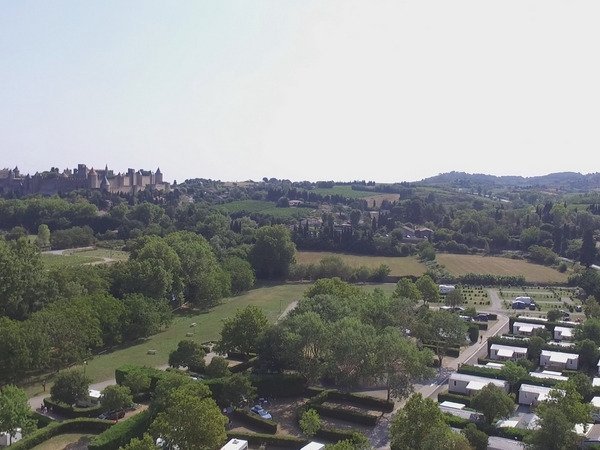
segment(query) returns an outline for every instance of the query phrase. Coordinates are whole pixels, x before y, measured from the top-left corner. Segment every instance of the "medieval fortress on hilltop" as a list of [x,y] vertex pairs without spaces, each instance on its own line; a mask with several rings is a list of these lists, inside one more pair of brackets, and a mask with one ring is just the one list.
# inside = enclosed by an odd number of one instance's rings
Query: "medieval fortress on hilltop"
[[112,193],[134,194],[147,188],[162,191],[169,190],[170,184],[163,181],[163,175],[159,168],[154,172],[146,170],[141,170],[128,169],[126,173],[115,173],[106,166],[103,170],[88,169],[85,164],[78,164],[77,169],[65,169],[61,173],[57,167],[41,173],[37,172],[33,175],[22,175],[17,166],[13,169],[0,169],[0,194],[13,193],[19,195],[28,195],[35,194],[52,195],[82,189],[100,190]]

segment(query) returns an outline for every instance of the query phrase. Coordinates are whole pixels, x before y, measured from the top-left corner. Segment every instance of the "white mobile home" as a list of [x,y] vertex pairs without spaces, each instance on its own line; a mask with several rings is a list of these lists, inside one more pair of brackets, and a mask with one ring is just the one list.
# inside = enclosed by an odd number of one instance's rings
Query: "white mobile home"
[[522,405],[531,405],[535,406],[540,402],[547,399],[552,388],[537,386],[526,384],[522,384],[519,391],[519,398],[518,403]]
[[492,344],[490,348],[490,353],[489,357],[493,360],[514,360],[524,358],[526,358],[527,354],[527,347],[516,347],[498,344]]
[[569,340],[573,338],[573,328],[569,327],[556,326],[554,329],[554,339],[557,340]]
[[554,380],[567,381],[569,377],[562,376],[562,372],[549,371],[545,370],[541,372],[530,372],[530,376],[537,378],[556,379]]
[[532,303],[532,298],[528,296],[518,296],[514,298],[513,302],[521,302],[528,305]]
[[500,380],[459,373],[453,373],[450,377],[448,383],[448,391],[451,393],[456,393],[470,395],[477,392],[490,383],[502,388],[508,393],[509,388],[508,384],[505,380]]
[[221,450],[244,450],[248,449],[248,441],[234,438],[230,440],[225,444],[225,445],[221,447]]
[[539,363],[541,367],[553,370],[560,371],[567,369],[568,370],[577,370],[578,365],[579,354],[558,352],[546,350],[542,350]]
[[439,293],[442,294],[447,294],[455,290],[455,286],[453,285],[446,285],[440,284],[439,287]]
[[520,322],[513,322],[513,334],[531,336],[534,330],[539,329],[545,329],[545,325],[541,324],[536,324]]

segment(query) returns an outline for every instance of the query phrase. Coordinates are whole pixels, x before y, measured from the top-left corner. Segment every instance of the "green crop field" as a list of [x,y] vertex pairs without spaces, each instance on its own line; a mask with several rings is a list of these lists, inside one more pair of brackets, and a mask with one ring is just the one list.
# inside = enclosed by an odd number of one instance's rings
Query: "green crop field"
[[426,266],[414,257],[396,257],[374,256],[357,255],[340,253],[327,252],[299,251],[295,254],[297,262],[303,264],[318,264],[321,259],[330,256],[338,256],[345,262],[351,266],[356,267],[363,265],[372,268],[385,264],[390,267],[390,275],[395,276],[405,276],[410,275],[419,276],[426,272]]
[[501,257],[497,257],[474,255],[438,254],[436,260],[441,264],[452,274],[458,276],[470,273],[501,275],[512,275],[514,276],[523,275],[527,281],[545,283],[566,283],[568,275],[546,266],[530,263],[524,260],[520,260]]
[[[167,364],[169,353],[176,348],[179,341],[185,339],[191,339],[200,343],[218,339],[222,325],[222,319],[233,316],[237,310],[250,305],[255,305],[264,311],[270,322],[275,322],[290,303],[301,298],[311,284],[305,283],[283,284],[257,288],[241,295],[225,299],[217,306],[207,312],[189,311],[184,313],[176,314],[172,324],[169,328],[137,344],[123,348],[117,349],[94,357],[87,362],[86,373],[95,383],[113,378],[115,369],[126,363],[150,366],[159,366]],[[380,288],[387,294],[391,294],[395,288],[395,284],[367,284],[362,287],[370,291],[376,288]],[[31,396],[41,394],[41,385],[35,384],[24,387]],[[156,354],[148,354],[148,350],[154,350]],[[52,385],[48,382],[47,389]],[[192,328],[191,323],[197,323]],[[186,335],[193,332],[192,336]],[[77,368],[82,369],[82,365]]]
[[245,212],[249,214],[252,213],[258,213],[272,216],[278,218],[299,218],[297,219],[308,217],[314,214],[316,210],[308,208],[302,208],[294,207],[282,208],[276,207],[274,203],[266,201],[252,200],[242,200],[222,204],[219,206],[228,213]]

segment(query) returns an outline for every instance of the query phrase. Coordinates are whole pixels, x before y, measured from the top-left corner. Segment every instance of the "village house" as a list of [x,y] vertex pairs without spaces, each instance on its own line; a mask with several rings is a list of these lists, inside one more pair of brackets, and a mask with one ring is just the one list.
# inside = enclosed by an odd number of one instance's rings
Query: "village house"
[[532,335],[534,330],[539,329],[544,329],[545,325],[541,324],[537,324],[518,322],[513,322],[513,334],[521,335],[530,336]]

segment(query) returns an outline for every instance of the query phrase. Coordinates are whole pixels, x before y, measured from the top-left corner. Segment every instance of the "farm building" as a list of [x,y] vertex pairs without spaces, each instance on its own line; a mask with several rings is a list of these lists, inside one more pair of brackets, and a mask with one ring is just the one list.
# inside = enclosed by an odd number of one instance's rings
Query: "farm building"
[[546,350],[542,350],[540,358],[540,367],[547,368],[561,371],[565,369],[572,370],[577,370],[578,366],[578,360],[579,354],[558,352]]
[[537,378],[556,379],[554,380],[567,381],[569,377],[562,376],[562,372],[548,371],[545,370],[541,372],[530,372],[530,376]]
[[531,405],[535,406],[540,402],[547,399],[552,388],[537,386],[526,384],[522,384],[519,391],[519,396],[518,403],[522,405]]
[[490,348],[490,353],[489,357],[493,360],[514,360],[526,357],[527,353],[527,347],[516,347],[498,344],[492,344]]
[[513,334],[531,336],[534,330],[539,329],[544,329],[545,325],[541,324],[537,324],[518,322],[513,322]]
[[556,326],[554,329],[554,339],[559,341],[562,340],[568,340],[572,339],[573,335],[573,328],[568,327]]
[[450,377],[448,383],[448,391],[451,393],[457,393],[470,395],[477,392],[490,383],[502,388],[508,393],[509,387],[506,381],[458,373],[453,373]]

